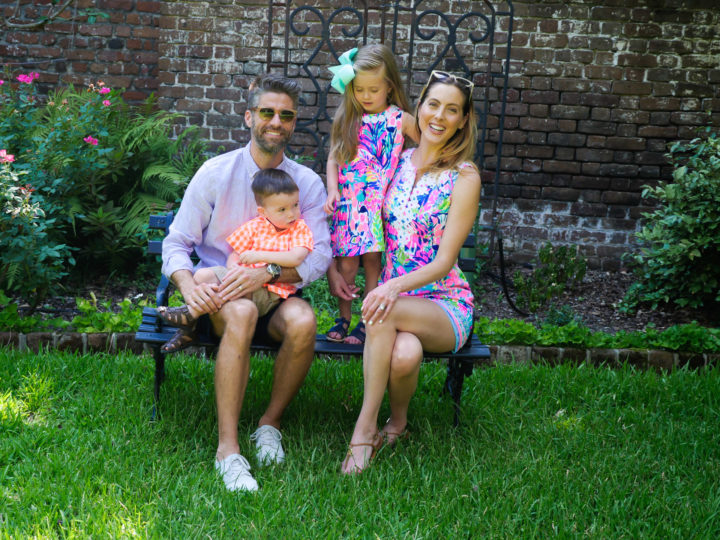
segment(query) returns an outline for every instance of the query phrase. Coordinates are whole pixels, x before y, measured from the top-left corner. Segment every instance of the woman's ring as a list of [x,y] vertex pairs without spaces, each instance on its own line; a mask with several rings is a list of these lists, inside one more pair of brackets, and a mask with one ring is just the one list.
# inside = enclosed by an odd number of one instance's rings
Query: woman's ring
[[382,303],[379,307],[380,310],[384,310],[386,306],[383,304]]

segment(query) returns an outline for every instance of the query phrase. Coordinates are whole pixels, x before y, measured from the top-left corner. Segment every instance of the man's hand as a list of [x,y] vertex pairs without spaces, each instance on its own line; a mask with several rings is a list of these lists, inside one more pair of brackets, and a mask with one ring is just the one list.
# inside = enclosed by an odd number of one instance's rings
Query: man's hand
[[234,300],[254,291],[259,289],[264,284],[268,282],[271,276],[264,267],[254,268],[236,266],[228,271],[222,282],[218,287],[218,294],[223,302]]
[[207,283],[199,283],[194,286],[187,295],[183,294],[184,299],[188,305],[193,311],[201,313],[215,313],[220,310],[224,302],[218,294],[218,285]]
[[332,295],[344,300],[352,300],[358,297],[359,288],[354,284],[351,285],[347,283],[337,269],[335,260],[333,260],[328,269],[326,274],[328,281],[330,291]]

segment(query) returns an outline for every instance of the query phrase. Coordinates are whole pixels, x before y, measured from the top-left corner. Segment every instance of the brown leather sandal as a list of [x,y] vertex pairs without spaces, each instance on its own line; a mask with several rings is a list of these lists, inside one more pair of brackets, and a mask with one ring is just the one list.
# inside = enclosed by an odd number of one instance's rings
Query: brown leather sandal
[[157,315],[161,320],[169,325],[181,328],[191,328],[197,319],[191,315],[187,305],[183,305],[178,307],[171,307],[161,306],[157,308]]
[[[358,474],[363,472],[370,464],[377,454],[378,450],[383,446],[383,439],[378,432],[371,443],[355,443],[357,444],[350,443],[347,453],[343,461],[343,465],[348,459],[352,458],[355,463],[355,466],[353,470],[348,472],[340,471],[346,474]],[[370,456],[365,465],[365,468],[361,469],[357,468],[358,463],[353,453],[353,448],[357,448],[359,447],[370,447],[371,451]],[[341,468],[342,470],[342,463]]]
[[161,347],[161,351],[166,354],[174,353],[183,350],[192,344],[195,340],[196,336],[193,328],[185,326],[179,328],[170,340],[169,340]]
[[383,439],[388,446],[393,447],[397,444],[398,440],[405,439],[409,438],[409,433],[407,429],[405,429],[399,432],[388,430],[387,425],[380,430],[379,434]]

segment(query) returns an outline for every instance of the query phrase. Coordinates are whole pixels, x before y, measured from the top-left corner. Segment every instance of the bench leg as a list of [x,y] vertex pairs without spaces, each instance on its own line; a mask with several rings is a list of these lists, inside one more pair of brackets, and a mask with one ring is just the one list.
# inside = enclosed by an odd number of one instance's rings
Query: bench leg
[[155,363],[154,388],[154,402],[151,415],[151,420],[155,420],[157,417],[160,395],[160,387],[165,377],[165,355],[160,350],[160,346],[154,348],[153,352]]
[[474,367],[474,362],[455,358],[450,358],[448,363],[447,376],[443,389],[443,393],[449,393],[454,403],[454,420],[453,424],[456,428],[459,424],[460,404],[464,379],[467,376],[471,375]]

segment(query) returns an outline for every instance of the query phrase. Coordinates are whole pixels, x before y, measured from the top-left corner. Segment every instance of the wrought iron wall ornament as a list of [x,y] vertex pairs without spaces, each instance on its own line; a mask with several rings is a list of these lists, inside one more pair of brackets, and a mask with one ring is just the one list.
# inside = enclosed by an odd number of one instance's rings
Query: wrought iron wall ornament
[[[311,87],[302,98],[295,134],[288,149],[293,154],[303,156],[317,172],[324,173],[332,119],[341,95],[330,87],[331,74],[327,67],[338,63],[341,52],[373,42],[388,43],[397,57],[409,98],[414,102],[432,70],[439,69],[463,76],[474,82],[473,96],[478,125],[475,159],[486,181],[492,178],[491,187],[484,189],[485,201],[490,200],[491,225],[477,228],[489,233],[490,259],[494,258],[495,239],[502,253],[497,211],[498,186],[502,167],[502,147],[507,97],[514,10],[511,0],[492,2],[488,0],[454,2],[469,6],[465,12],[453,14],[440,10],[436,0],[417,0],[374,2],[356,0],[352,6],[334,8],[332,1],[307,4],[308,0],[275,2],[271,0],[268,12],[268,71],[282,69],[286,76],[299,77]],[[285,29],[282,36],[272,36],[273,22]],[[284,62],[276,61],[281,50]]]

